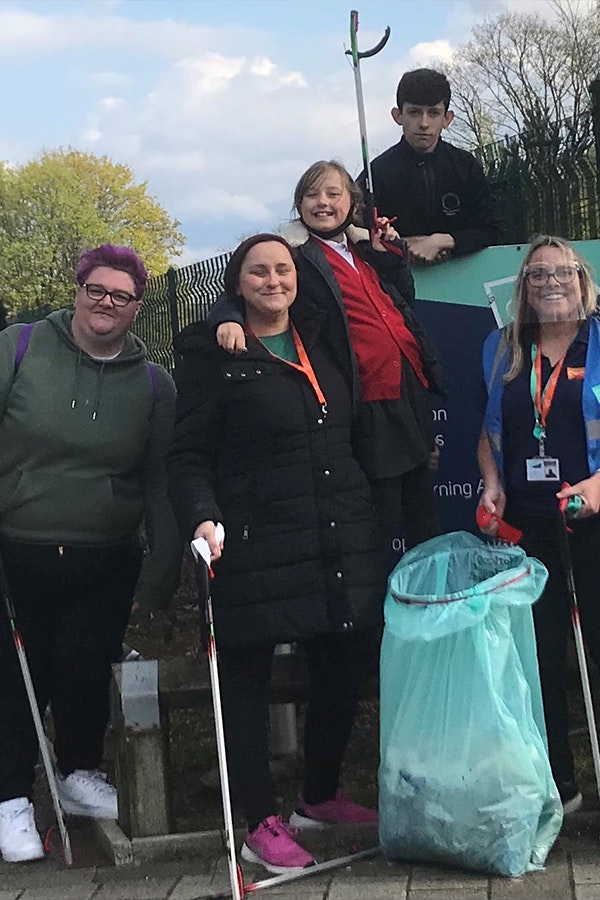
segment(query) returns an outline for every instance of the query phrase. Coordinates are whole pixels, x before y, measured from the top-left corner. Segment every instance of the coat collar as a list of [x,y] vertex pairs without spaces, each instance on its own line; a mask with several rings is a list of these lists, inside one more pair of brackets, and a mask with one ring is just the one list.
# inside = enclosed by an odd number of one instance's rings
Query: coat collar
[[[295,219],[280,232],[282,237],[284,237],[292,247],[299,247],[306,243],[310,239],[310,234],[305,226],[300,219]],[[367,229],[352,225],[346,230],[345,234],[349,241],[355,244],[360,241],[371,239]]]

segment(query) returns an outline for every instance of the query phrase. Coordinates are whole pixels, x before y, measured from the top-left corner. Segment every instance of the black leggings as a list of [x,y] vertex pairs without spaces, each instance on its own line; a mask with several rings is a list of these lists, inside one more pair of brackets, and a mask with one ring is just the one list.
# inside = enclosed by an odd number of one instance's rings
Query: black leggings
[[374,506],[384,541],[385,552],[389,554],[393,539],[404,534],[407,549],[440,534],[441,530],[433,489],[433,478],[428,464],[424,464],[396,477],[371,480],[371,486]]
[[[336,794],[343,757],[350,735],[364,678],[372,651],[373,638],[370,632],[362,631],[349,634],[332,634],[319,636],[303,643],[307,656],[311,680],[311,693],[306,715],[304,745],[305,767],[303,794],[307,803],[313,804],[332,799]],[[273,646],[226,648],[219,650],[219,666],[227,755],[232,782],[250,830],[276,811],[276,801],[270,773],[268,738],[269,696],[268,692]]]
[[[65,547],[62,555],[57,546],[30,545],[1,541],[0,549],[41,713],[50,705],[53,717],[58,768],[65,775],[77,768],[96,769],[102,760],[104,736],[109,715],[109,688],[112,662],[119,660],[141,561],[139,548],[132,544],[114,547],[96,548]],[[4,610],[0,610],[0,801],[31,795],[38,752],[38,743],[15,649]]]

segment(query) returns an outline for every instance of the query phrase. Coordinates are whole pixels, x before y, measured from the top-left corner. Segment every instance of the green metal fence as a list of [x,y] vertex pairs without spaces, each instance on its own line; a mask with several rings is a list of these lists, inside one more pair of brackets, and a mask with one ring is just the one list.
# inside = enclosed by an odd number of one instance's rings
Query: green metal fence
[[164,274],[149,278],[142,308],[135,325],[135,331],[146,343],[150,358],[171,370],[174,365],[172,343],[174,335],[191,322],[204,319],[209,308],[223,290],[223,276],[226,264],[231,254],[228,253],[178,269],[171,268]]
[[600,219],[597,190],[597,155],[594,139],[592,114],[588,112],[578,118],[576,123],[569,119],[545,128],[531,129],[521,134],[487,146],[478,152],[492,186],[496,200],[499,222],[499,244],[512,244],[528,242],[534,234],[553,233],[574,240],[596,239],[600,234]]

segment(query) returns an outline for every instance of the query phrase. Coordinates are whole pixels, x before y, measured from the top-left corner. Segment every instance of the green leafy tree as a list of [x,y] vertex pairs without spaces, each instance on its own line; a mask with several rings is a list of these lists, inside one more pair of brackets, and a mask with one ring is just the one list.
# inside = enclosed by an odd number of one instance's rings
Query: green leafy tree
[[162,206],[147,191],[147,183],[135,184],[132,170],[128,166],[114,163],[106,157],[100,157],[70,149],[48,151],[20,167],[0,166],[0,297],[13,316],[26,308],[34,316],[35,312],[72,304],[73,295],[73,271],[76,259],[83,248],[107,242],[131,246],[141,255],[150,274],[164,272],[173,256],[180,255],[185,238],[179,230],[179,222],[170,218]]

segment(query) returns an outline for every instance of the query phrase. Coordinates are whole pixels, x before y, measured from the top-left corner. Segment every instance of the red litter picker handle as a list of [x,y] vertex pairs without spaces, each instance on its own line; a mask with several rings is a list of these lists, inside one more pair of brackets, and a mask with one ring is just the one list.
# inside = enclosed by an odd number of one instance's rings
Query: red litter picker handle
[[476,520],[477,524],[482,530],[491,524],[496,523],[497,527],[496,537],[499,539],[511,544],[518,544],[522,537],[522,531],[510,525],[497,515],[488,511],[481,503],[477,508],[476,513]]

